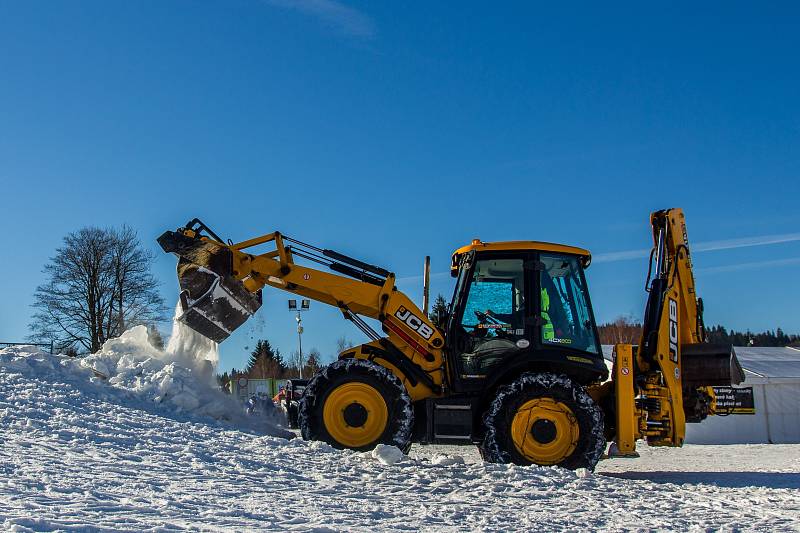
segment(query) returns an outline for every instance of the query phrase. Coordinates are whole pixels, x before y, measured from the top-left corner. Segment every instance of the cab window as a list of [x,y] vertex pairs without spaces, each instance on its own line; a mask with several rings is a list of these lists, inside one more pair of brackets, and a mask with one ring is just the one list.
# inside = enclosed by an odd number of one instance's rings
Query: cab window
[[587,302],[585,284],[578,257],[542,254],[541,259],[543,266],[540,276],[541,320],[541,339],[544,344],[566,346],[598,354],[593,320]]
[[478,260],[473,271],[461,320],[461,326],[468,336],[467,348],[462,354],[463,372],[467,374],[485,374],[490,367],[500,362],[501,358],[511,352],[518,350],[516,341],[524,336],[524,276],[523,261],[519,259]]
[[487,322],[482,314],[487,313],[491,317],[496,317],[498,325],[511,321],[515,311],[513,303],[514,289],[514,283],[507,280],[499,279],[493,280],[472,281],[470,289],[470,294],[466,304],[463,325],[470,327],[478,327]]

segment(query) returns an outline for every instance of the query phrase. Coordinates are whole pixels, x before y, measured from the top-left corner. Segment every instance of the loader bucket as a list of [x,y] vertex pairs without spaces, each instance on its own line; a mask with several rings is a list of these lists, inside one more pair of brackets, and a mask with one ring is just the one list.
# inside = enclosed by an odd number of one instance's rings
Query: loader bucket
[[212,241],[189,237],[179,232],[165,232],[157,241],[166,252],[177,254],[179,258],[177,272],[180,289],[180,304],[182,312],[178,319],[202,335],[218,343],[224,340],[260,308],[262,303],[261,291],[252,294],[232,274],[232,253],[225,246]]

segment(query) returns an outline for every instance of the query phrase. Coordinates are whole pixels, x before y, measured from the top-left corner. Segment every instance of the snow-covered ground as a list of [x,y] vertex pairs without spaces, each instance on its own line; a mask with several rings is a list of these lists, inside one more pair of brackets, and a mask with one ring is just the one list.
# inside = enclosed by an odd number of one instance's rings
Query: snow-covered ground
[[[736,530],[781,531],[800,530],[800,445],[688,446],[682,449],[643,449],[641,459],[602,461],[594,474],[547,468],[482,464],[473,448],[415,446],[408,457],[397,456],[392,447],[365,454],[334,450],[326,445],[272,436],[279,428],[251,425],[252,419],[243,419],[203,384],[203,372],[162,355],[151,357],[134,341],[135,349],[117,343],[101,356],[82,362],[17,348],[0,350],[0,527],[1,531],[58,530],[168,531],[173,530],[424,530],[447,531],[480,530]],[[111,379],[103,379],[94,361],[102,361]]]

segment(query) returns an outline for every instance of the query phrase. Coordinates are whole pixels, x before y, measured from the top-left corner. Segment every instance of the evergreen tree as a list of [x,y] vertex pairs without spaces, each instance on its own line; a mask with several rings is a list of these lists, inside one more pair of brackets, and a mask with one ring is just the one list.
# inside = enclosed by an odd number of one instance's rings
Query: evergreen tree
[[286,373],[286,366],[278,350],[272,348],[268,340],[258,340],[255,348],[252,352],[245,372],[248,378],[258,379],[273,378],[280,378]]
[[707,329],[708,341],[712,343],[727,344],[731,344],[735,346],[753,346],[776,347],[790,346],[800,344],[800,336],[794,334],[788,335],[780,327],[773,331],[769,330],[762,332],[753,332],[749,329],[744,332],[738,332],[734,330],[728,331],[723,327],[718,325]]
[[448,317],[448,305],[442,294],[438,294],[430,311],[429,317],[434,324],[441,330],[445,329]]
[[221,390],[225,393],[230,393],[230,389],[229,384],[231,380],[231,377],[227,371],[226,371],[221,374],[217,374],[216,378],[219,386]]
[[[743,332],[728,330],[720,325],[716,325],[706,328],[707,342],[715,344],[728,344],[743,347],[752,346],[775,347],[793,346],[800,345],[800,335],[792,334],[787,334],[780,328],[758,332],[754,332],[748,329]],[[639,338],[631,333],[641,329],[641,324],[627,319],[617,319],[614,323],[598,325],[602,344],[613,344],[617,342],[628,342],[637,343]],[[624,329],[628,333],[620,335]],[[628,320],[627,325],[623,320]]]
[[235,368],[232,368],[228,375],[228,380],[224,387],[224,392],[231,393],[232,391],[231,382],[238,382],[238,379],[243,376],[242,372]]

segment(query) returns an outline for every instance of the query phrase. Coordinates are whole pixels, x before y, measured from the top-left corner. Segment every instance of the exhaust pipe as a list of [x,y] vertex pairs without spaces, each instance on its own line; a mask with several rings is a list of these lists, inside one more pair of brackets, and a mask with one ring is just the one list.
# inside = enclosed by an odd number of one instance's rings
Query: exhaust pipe
[[430,285],[430,256],[426,256],[425,258],[423,274],[423,303],[422,310],[427,317],[429,309]]

